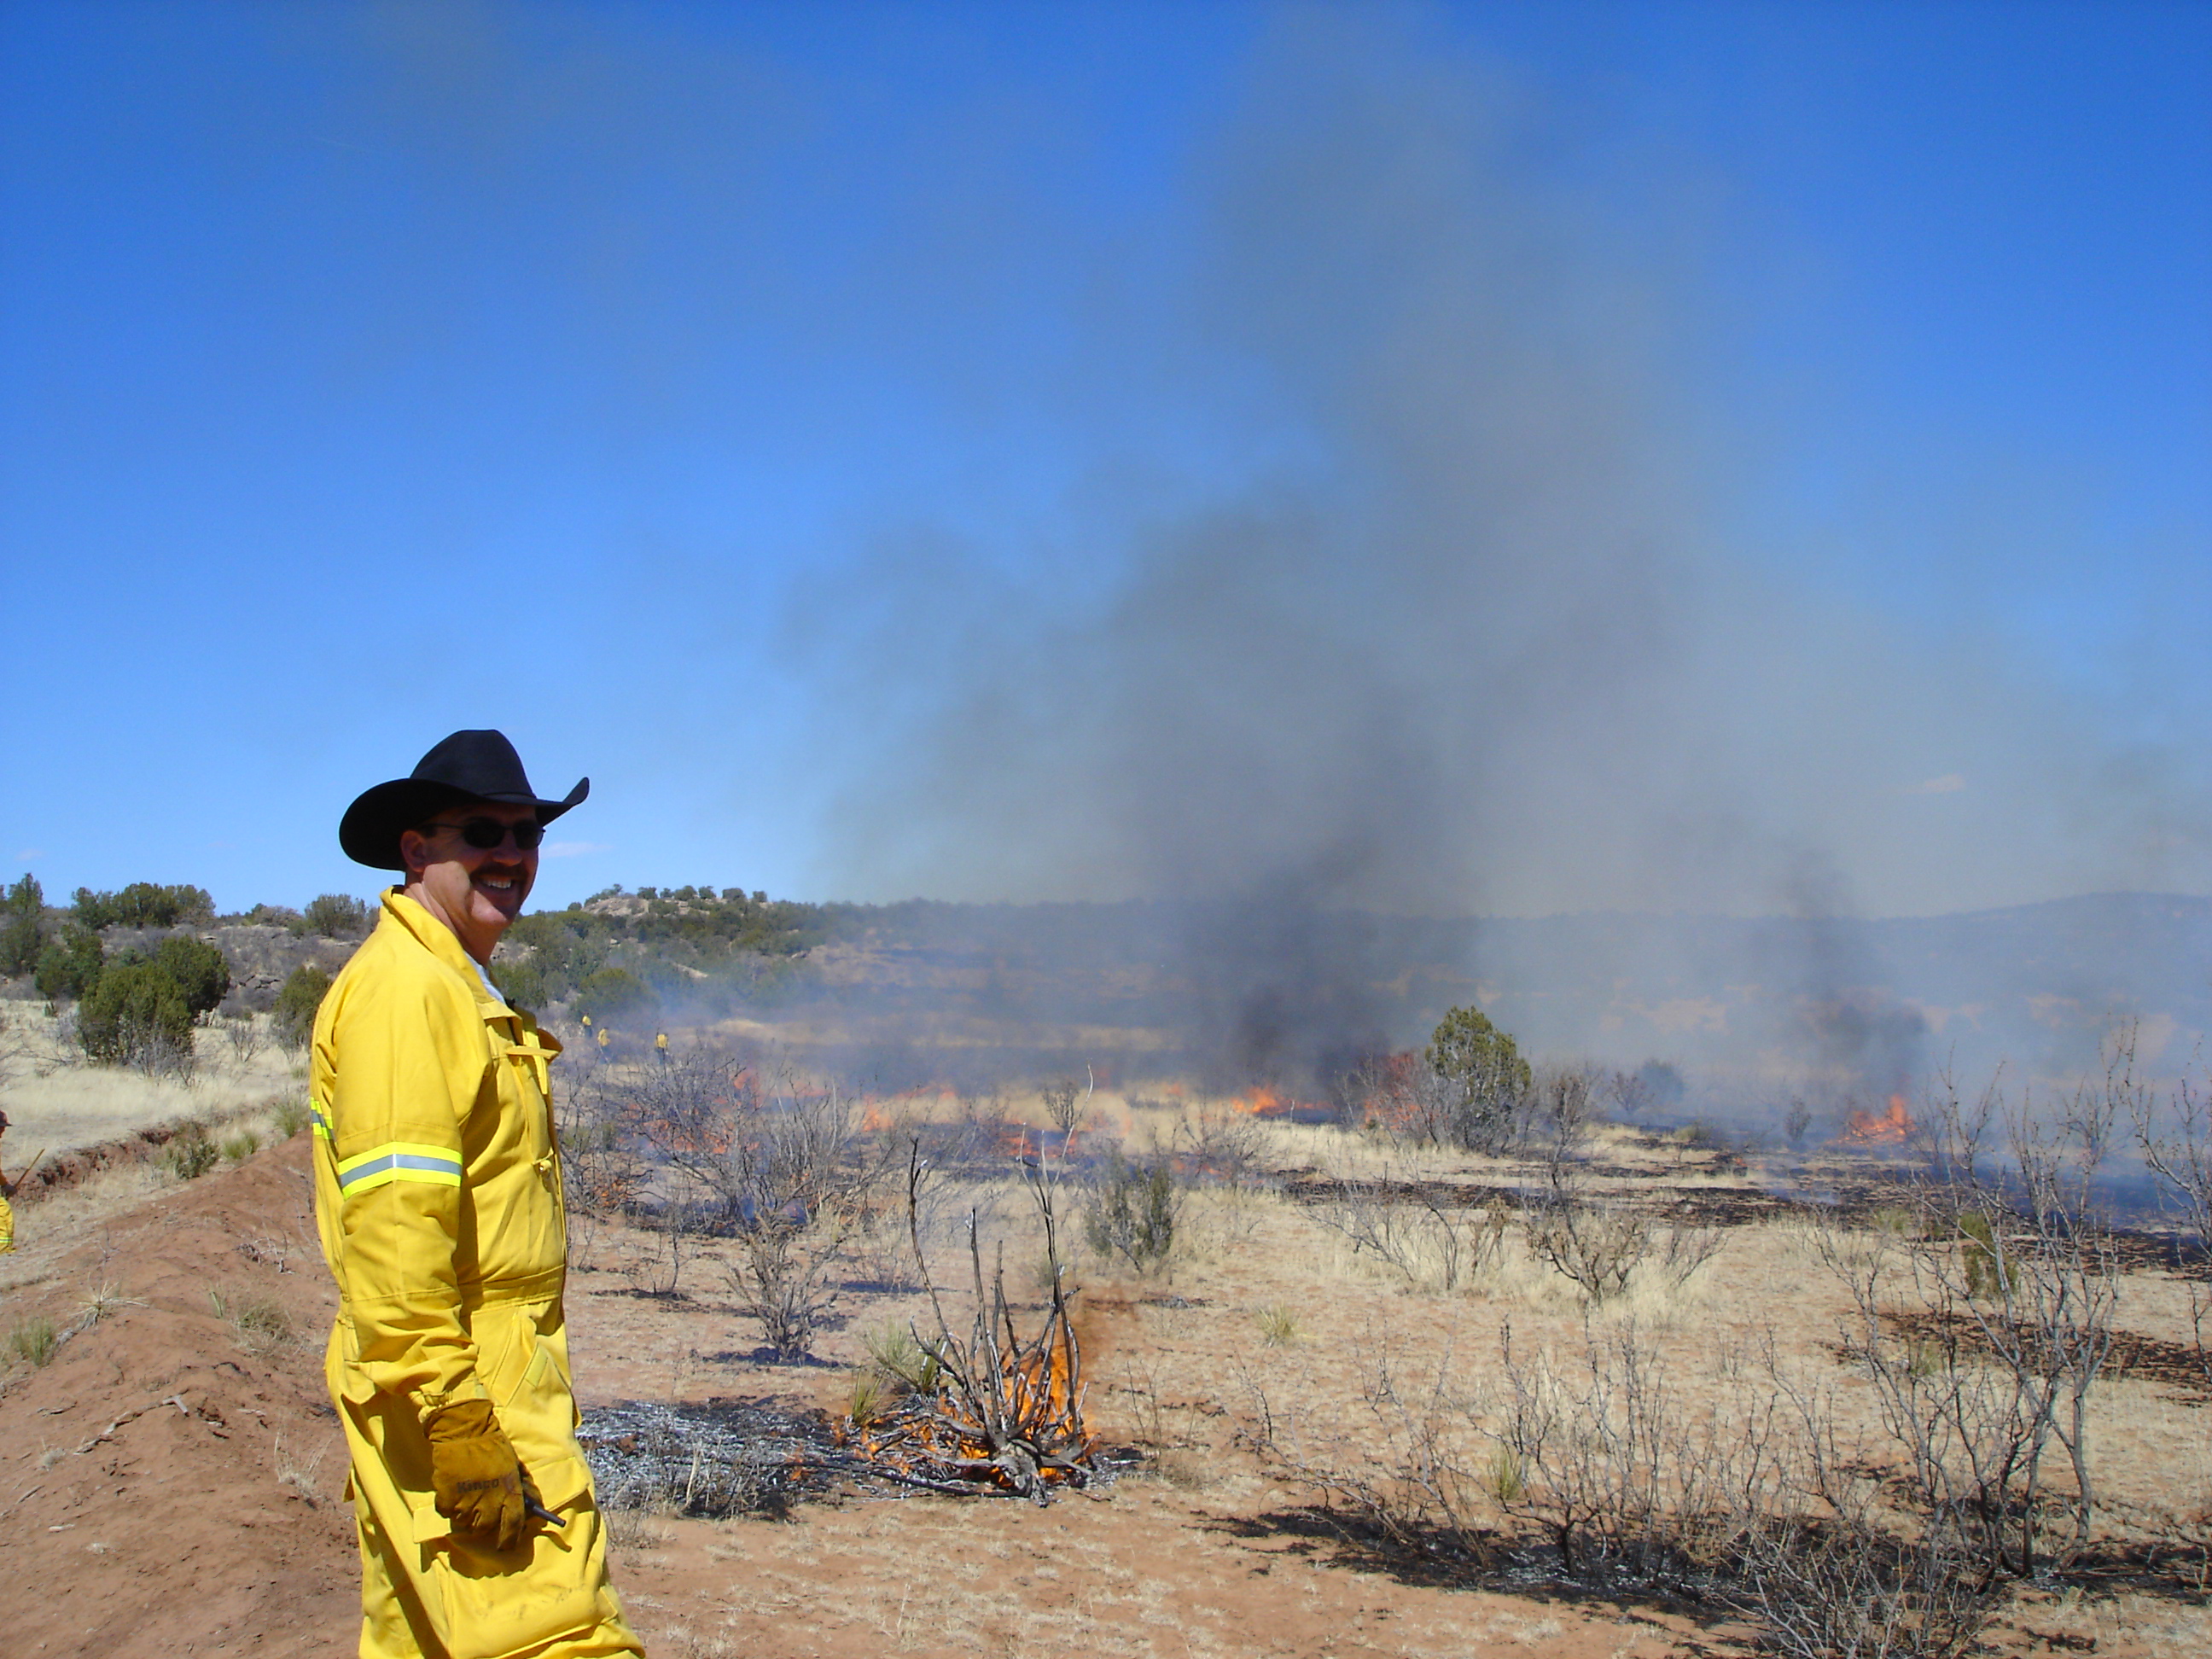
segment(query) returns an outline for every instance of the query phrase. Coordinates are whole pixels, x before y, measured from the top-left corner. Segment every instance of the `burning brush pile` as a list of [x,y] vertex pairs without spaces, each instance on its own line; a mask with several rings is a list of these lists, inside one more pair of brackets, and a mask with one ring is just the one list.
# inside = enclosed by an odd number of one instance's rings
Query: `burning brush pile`
[[966,1239],[973,1306],[964,1334],[956,1334],[921,1245],[918,1193],[926,1169],[916,1144],[908,1161],[908,1226],[934,1326],[927,1332],[914,1327],[873,1353],[882,1388],[856,1389],[851,1413],[840,1420],[818,1412],[785,1414],[766,1405],[732,1401],[671,1405],[631,1402],[588,1413],[578,1434],[606,1507],[720,1517],[746,1512],[780,1512],[801,1498],[878,1488],[1024,1498],[1042,1506],[1060,1487],[1083,1488],[1101,1473],[1095,1440],[1085,1422],[1081,1347],[1067,1303],[1054,1201],[1054,1176],[1039,1159],[1025,1165],[1043,1226],[1051,1293],[1040,1321],[1026,1337],[1005,1291],[1003,1249],[987,1281],[976,1213],[967,1214]]
[[916,1147],[908,1164],[908,1227],[934,1321],[933,1331],[909,1330],[903,1342],[876,1355],[896,1392],[856,1404],[847,1431],[854,1457],[872,1472],[933,1490],[1017,1495],[1044,1505],[1056,1486],[1082,1487],[1094,1474],[1095,1442],[1085,1422],[1080,1344],[1068,1311],[1049,1169],[1038,1160],[1026,1161],[1029,1184],[1043,1225],[1049,1286],[1049,1303],[1035,1333],[1024,1339],[1006,1296],[1002,1248],[987,1286],[976,1215],[970,1210],[965,1228],[974,1313],[964,1337],[955,1334],[921,1244],[918,1195],[924,1168]]

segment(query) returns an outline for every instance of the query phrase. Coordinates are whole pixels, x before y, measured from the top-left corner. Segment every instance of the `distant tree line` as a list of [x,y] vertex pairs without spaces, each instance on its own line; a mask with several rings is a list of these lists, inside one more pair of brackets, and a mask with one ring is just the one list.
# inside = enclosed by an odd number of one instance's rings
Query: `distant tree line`
[[350,895],[327,893],[316,896],[302,909],[260,902],[234,920],[246,926],[280,926],[296,937],[312,935],[339,940],[364,937],[373,925],[377,907]]
[[[508,931],[491,972],[509,999],[531,1008],[559,1002],[603,1024],[648,1018],[677,996],[696,1006],[757,1000],[787,984],[807,950],[853,927],[866,907],[833,907],[770,898],[764,891],[707,885],[643,888],[631,894],[617,885],[562,910],[526,915]],[[130,1031],[155,1032],[181,1043],[229,990],[228,964],[216,945],[174,935],[149,948],[111,949],[102,934],[113,928],[154,929],[219,925],[283,927],[295,936],[357,940],[374,927],[379,907],[349,894],[322,893],[300,908],[266,903],[220,916],[206,889],[137,881],[112,892],[80,887],[67,908],[48,908],[38,880],[28,873],[7,888],[0,908],[0,977],[30,977],[50,1004],[76,1003],[80,1028],[104,1056],[130,1044]],[[281,1039],[304,1042],[328,976],[319,969],[286,982],[275,1011]]]
[[[679,995],[706,1003],[760,995],[785,982],[798,958],[831,933],[825,908],[800,902],[772,900],[763,891],[690,885],[665,889],[647,886],[629,896],[617,885],[562,909],[522,916],[507,932],[493,969],[502,993],[525,1006],[541,1007],[557,1000],[600,1023],[644,1017],[661,1000]],[[637,902],[611,907],[600,902],[623,897]]]
[[49,911],[38,878],[27,872],[0,896],[0,977],[28,976],[50,1005],[75,1003],[76,1038],[88,1057],[104,1064],[190,1058],[194,1028],[204,1023],[228,995],[232,984],[231,963],[218,945],[183,931],[172,933],[144,950],[132,944],[110,953],[101,935],[106,927],[159,928],[210,924],[216,919],[211,896],[196,885],[135,883],[111,893],[80,887],[67,911]]
[[219,947],[185,933],[171,934],[146,952],[130,946],[109,957],[100,932],[108,927],[168,927],[213,920],[213,902],[204,888],[137,882],[112,893],[80,887],[58,926],[51,922],[40,882],[27,872],[6,890],[4,926],[0,926],[0,973],[13,977],[27,973],[49,1003],[77,1002],[77,1038],[90,1059],[112,1063],[138,1057],[153,1048],[188,1054],[194,1025],[204,1020],[229,993],[229,963]]
[[81,887],[73,893],[72,920],[90,929],[102,929],[110,927],[164,927],[213,922],[216,914],[211,896],[203,888],[188,884],[168,885],[139,881],[112,893]]

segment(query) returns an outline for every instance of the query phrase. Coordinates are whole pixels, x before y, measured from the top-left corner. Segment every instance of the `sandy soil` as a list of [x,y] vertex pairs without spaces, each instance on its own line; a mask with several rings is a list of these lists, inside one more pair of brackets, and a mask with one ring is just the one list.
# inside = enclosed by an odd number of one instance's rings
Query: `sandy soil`
[[[1293,1205],[1258,1199],[1198,1216],[1192,1252],[1171,1281],[1116,1281],[1095,1267],[1085,1294],[1095,1425],[1109,1440],[1145,1438],[1166,1449],[1153,1474],[1062,1497],[1051,1508],[926,1497],[801,1502],[782,1520],[619,1516],[617,1574],[654,1655],[794,1654],[1462,1655],[1475,1651],[1607,1659],[1747,1653],[1744,1632],[1694,1608],[1620,1606],[1532,1586],[1525,1595],[1457,1588],[1351,1550],[1243,1449],[1246,1380],[1255,1376],[1324,1425],[1353,1426],[1363,1364],[1383,1342],[1429,1361],[1448,1348],[1479,1365],[1506,1318],[1526,1340],[1558,1340],[1576,1323],[1571,1304],[1539,1279],[1504,1273],[1481,1295],[1416,1296],[1341,1254]],[[0,1653],[19,1656],[350,1652],[356,1569],[336,1428],[320,1389],[318,1357],[332,1295],[311,1238],[305,1135],[191,1183],[114,1185],[106,1205],[61,1197],[31,1207],[0,1300],[0,1334],[40,1317],[72,1331],[46,1364],[0,1371],[0,1581],[10,1588]],[[913,1301],[855,1285],[808,1366],[766,1364],[708,1254],[684,1263],[676,1295],[651,1295],[656,1239],[602,1230],[569,1295],[573,1342],[584,1402],[736,1395],[793,1407],[837,1406],[868,1328],[907,1316]],[[2201,1607],[2124,1595],[2029,1600],[1996,1635],[2004,1652],[2083,1651],[2165,1659],[2212,1651]],[[1686,1358],[1759,1326],[1764,1309],[1813,1293],[1784,1237],[1744,1228],[1697,1285],[1638,1312]],[[2144,1378],[2114,1386],[2108,1439],[2115,1500],[2155,1506],[2205,1474],[2201,1405]],[[2185,1303],[2174,1287],[2146,1274],[2130,1316],[2170,1328]],[[1267,1341],[1259,1309],[1291,1310],[1299,1328],[1289,1343]]]
[[[305,1135],[231,1170],[156,1192],[108,1218],[78,1218],[63,1237],[33,1238],[0,1321],[80,1324],[96,1295],[106,1307],[39,1369],[18,1363],[0,1394],[0,1577],[10,1593],[7,1653],[100,1656],[350,1651],[356,1569],[337,1433],[320,1387],[318,1352],[334,1298],[311,1242]],[[784,1522],[639,1519],[627,1526],[617,1570],[636,1623],[655,1654],[1028,1652],[1320,1654],[1353,1649],[1437,1655],[1464,1652],[1470,1635],[1510,1641],[1530,1654],[1661,1656],[1676,1644],[1669,1621],[1455,1593],[1333,1565],[1326,1543],[1267,1524],[1267,1487],[1227,1504],[1152,1481],[1128,1480],[1036,1510],[1023,1504],[932,1498],[804,1504]],[[659,1304],[588,1291],[575,1297],[574,1341],[603,1397],[641,1310],[666,1318]],[[281,1308],[295,1334],[272,1342],[238,1326],[238,1310],[259,1302]],[[795,1375],[817,1384],[836,1374],[811,1367]],[[796,1406],[811,1394],[786,1388],[775,1396]]]
[[[336,1500],[343,1481],[339,1438],[313,1350],[335,1306],[334,1291],[302,1231],[309,1202],[305,1136],[232,1171],[161,1190],[110,1218],[80,1218],[63,1238],[38,1237],[42,1206],[25,1211],[21,1277],[6,1294],[0,1326],[40,1316],[76,1331],[43,1368],[15,1367],[0,1401],[0,1577],[9,1586],[7,1653],[141,1656],[246,1651],[335,1653],[351,1651],[356,1571],[350,1520]],[[241,1330],[233,1319],[249,1309],[253,1327]]]

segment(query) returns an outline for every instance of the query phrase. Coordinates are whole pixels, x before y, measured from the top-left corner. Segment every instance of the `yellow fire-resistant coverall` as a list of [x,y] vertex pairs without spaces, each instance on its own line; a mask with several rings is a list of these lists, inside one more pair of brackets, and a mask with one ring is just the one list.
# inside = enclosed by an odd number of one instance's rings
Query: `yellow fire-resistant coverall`
[[7,1197],[0,1194],[0,1253],[9,1253],[15,1250],[13,1216],[12,1208]]
[[[351,1455],[351,1483],[363,1564],[362,1659],[417,1654],[441,1659],[546,1659],[641,1654],[607,1577],[601,1520],[579,1445],[562,1313],[566,1240],[558,1154],[550,1115],[548,1063],[560,1046],[499,999],[447,927],[396,889],[386,892],[379,926],[331,985],[315,1021],[313,1055],[317,1214],[323,1248],[342,1296],[325,1367]],[[447,1402],[488,1397],[543,1503],[563,1524],[532,1520],[524,1545],[501,1553],[487,1539],[454,1533],[435,1508],[423,1419]]]

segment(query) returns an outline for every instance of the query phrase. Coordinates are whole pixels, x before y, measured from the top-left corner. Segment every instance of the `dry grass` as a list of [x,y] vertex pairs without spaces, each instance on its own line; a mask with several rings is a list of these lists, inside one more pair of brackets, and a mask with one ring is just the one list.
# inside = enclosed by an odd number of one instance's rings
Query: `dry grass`
[[216,1314],[228,1323],[240,1350],[258,1357],[266,1357],[290,1347],[300,1337],[289,1312],[273,1298],[255,1296],[229,1297],[211,1290],[208,1294]]
[[52,1281],[58,1261],[115,1217],[139,1205],[173,1183],[170,1177],[152,1159],[101,1170],[78,1184],[28,1203],[20,1197],[15,1200],[17,1250],[0,1256],[0,1293],[10,1294]]
[[196,1033],[197,1066],[191,1079],[152,1078],[127,1067],[91,1066],[64,1035],[60,1023],[32,1001],[5,1004],[9,1036],[21,1042],[21,1052],[9,1084],[9,1149],[22,1157],[43,1146],[55,1152],[111,1139],[144,1127],[182,1117],[227,1119],[275,1096],[305,1092],[304,1074],[273,1043],[243,1056],[214,1028]]
[[[1729,1229],[1712,1258],[1681,1279],[1644,1272],[1596,1309],[1532,1252],[1516,1220],[1475,1267],[1448,1279],[1435,1247],[1392,1265],[1322,1223],[1309,1187],[1286,1196],[1290,1182],[1421,1182],[1475,1200],[1529,1182],[1532,1165],[1308,1124],[1261,1123],[1262,1178],[1189,1191],[1172,1261],[1152,1278],[1088,1261],[1079,1307],[1093,1426],[1108,1444],[1139,1447],[1149,1479],[1061,1502],[1051,1520],[926,1503],[860,1507],[830,1528],[682,1521],[646,1511],[609,1516],[610,1534],[631,1559],[744,1560],[745,1614],[764,1623],[822,1617],[825,1582],[838,1585],[836,1613],[886,1650],[1232,1653],[1246,1632],[1193,1607],[1192,1575],[1218,1568],[1224,1583],[1253,1571],[1246,1549],[1306,1495],[1253,1453],[1249,1379],[1260,1380],[1273,1408],[1312,1427],[1344,1466],[1389,1476],[1395,1455],[1373,1424],[1380,1354],[1403,1395],[1414,1380],[1443,1378],[1475,1521],[1506,1530],[1528,1511],[1541,1472],[1498,1443],[1510,1398],[1500,1380],[1505,1331],[1525,1363],[1570,1368],[1590,1345],[1632,1338],[1665,1375],[1676,1420],[1701,1435],[1741,1403],[1747,1378],[1778,1373],[1828,1402],[1839,1438],[1878,1449],[1883,1439],[1875,1400],[1842,1341],[1852,1304],[1828,1267],[1900,1248],[1898,1227],[1837,1228],[1793,1217]],[[682,1271],[700,1301],[652,1300],[619,1293],[665,1243],[611,1217],[569,1304],[590,1398],[778,1393],[839,1413],[871,1407],[886,1334],[927,1314],[921,1298],[875,1280],[854,1291],[848,1323],[817,1333],[811,1366],[775,1368],[746,1359],[761,1337],[715,1297],[714,1244]],[[2087,1424],[2100,1459],[2101,1540],[2212,1529],[2212,1457],[2197,1401],[2150,1376],[2114,1376],[2099,1387]],[[1457,1653],[1479,1644],[1569,1644],[1589,1613],[1458,1589],[1390,1628],[1387,1651]],[[2202,1650],[2203,1609],[2142,1595],[2066,1606],[2027,1599],[2014,1612],[2036,1629],[2143,1656]],[[1658,1206],[1662,1189],[1743,1185],[1708,1151],[1602,1126],[1595,1132],[1593,1193]],[[931,1247],[957,1247],[960,1218],[976,1206],[989,1249],[1003,1245],[1010,1288],[1033,1296],[1024,1267],[1039,1250],[1012,1178],[947,1182]],[[1176,1149],[1202,1127],[1203,1101],[1133,1099],[1102,1091],[1090,1104],[1087,1136],[1120,1138],[1135,1152]],[[2131,1274],[2122,1323],[2167,1343],[2188,1339],[2189,1287],[2158,1274]],[[1156,1508],[1164,1533],[1156,1558],[1094,1547],[1080,1522],[1090,1502]],[[1319,1583],[1342,1556],[1301,1543],[1297,1584]],[[992,1109],[1042,1126],[1043,1100],[1007,1097]],[[1080,1579],[1079,1601],[1042,1595],[1044,1586]],[[1279,1564],[1270,1592],[1291,1593],[1291,1573]],[[691,1631],[720,1628],[685,1608]],[[1049,1550],[1030,1546],[1049,1526]]]
[[51,1361],[62,1337],[50,1319],[35,1316],[22,1321],[11,1328],[7,1339],[7,1353],[10,1358],[36,1367],[43,1366]]
[[311,1505],[319,1504],[323,1499],[319,1475],[331,1448],[327,1441],[303,1455],[295,1442],[289,1445],[281,1431],[272,1437],[270,1455],[272,1468],[279,1483],[295,1490]]
[[[43,1148],[52,1158],[80,1148],[118,1142],[151,1125],[185,1122],[202,1143],[206,1168],[239,1163],[306,1128],[305,1085],[293,1076],[281,1056],[262,1052],[243,1065],[222,1064],[222,1048],[204,1033],[203,1046],[213,1059],[191,1083],[56,1060],[52,1020],[33,1012],[40,1035],[33,1050],[50,1069],[22,1077],[9,1091],[9,1172]],[[126,1158],[58,1189],[29,1187],[15,1199],[17,1251],[0,1256],[0,1295],[50,1282],[58,1262],[120,1213],[135,1207],[184,1176],[176,1140],[167,1147]],[[26,1004],[9,1005],[11,1034],[24,1023]]]
[[124,1297],[114,1281],[104,1280],[85,1294],[76,1305],[77,1322],[80,1328],[88,1328],[97,1324],[109,1315],[124,1307],[142,1307],[147,1304],[139,1299]]
[[636,1553],[664,1547],[673,1534],[672,1521],[676,1510],[672,1504],[648,1506],[607,1508],[602,1511],[607,1540],[612,1550],[623,1553]]

